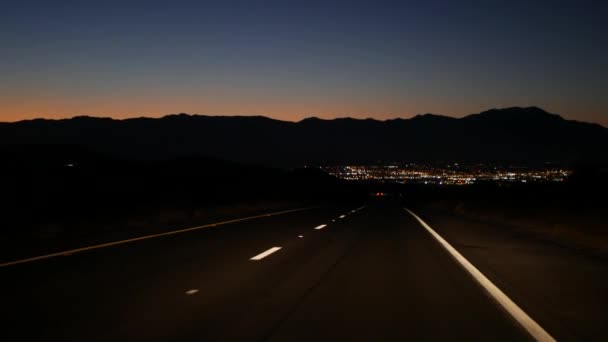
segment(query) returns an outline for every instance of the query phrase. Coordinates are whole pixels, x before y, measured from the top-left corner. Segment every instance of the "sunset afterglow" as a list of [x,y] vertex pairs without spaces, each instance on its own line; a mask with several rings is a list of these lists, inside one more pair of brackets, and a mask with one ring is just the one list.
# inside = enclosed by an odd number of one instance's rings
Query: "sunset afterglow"
[[[293,121],[312,116],[325,118],[346,117],[385,119],[427,113],[462,116],[491,108],[538,106],[568,118],[607,124],[605,95],[601,94],[606,76],[607,47],[602,43],[606,11],[603,5],[571,6],[542,1],[531,4],[516,1],[498,5],[446,4],[402,2],[305,2],[296,4],[284,2],[251,2],[179,1],[170,5],[164,2],[26,2],[7,3],[2,10],[0,37],[3,53],[0,69],[0,122],[36,118],[64,118],[82,114],[120,118],[146,116],[155,117],[180,112],[214,115],[261,115]],[[541,15],[548,7],[552,8],[550,16]],[[513,16],[522,24],[511,25]]]

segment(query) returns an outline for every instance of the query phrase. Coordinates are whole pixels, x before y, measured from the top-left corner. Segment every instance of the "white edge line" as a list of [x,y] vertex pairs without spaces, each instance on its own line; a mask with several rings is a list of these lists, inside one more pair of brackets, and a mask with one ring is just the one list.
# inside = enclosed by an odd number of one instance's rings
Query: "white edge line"
[[316,230],[320,230],[326,227],[327,225],[325,224],[321,224],[323,225],[320,225],[314,228]]
[[184,229],[161,233],[143,236],[135,238],[117,241],[101,244],[84,247],[70,250],[53,253],[45,255],[1,263],[0,267],[4,267],[52,258],[54,257],[70,255],[76,253],[123,244],[160,237],[188,232],[208,228],[244,221],[265,217],[279,215],[294,212],[308,210],[312,207],[301,208],[253,216],[249,217],[230,220],[193,227]]
[[281,249],[283,248],[281,247],[273,247],[251,258],[250,259],[250,260],[257,261],[262,259],[268,256]]
[[466,270],[470,273],[473,277],[510,315],[537,341],[557,341],[548,333],[504,293],[453,247],[427,224],[413,212],[406,208],[403,208],[409,213],[450,253],[460,264]]

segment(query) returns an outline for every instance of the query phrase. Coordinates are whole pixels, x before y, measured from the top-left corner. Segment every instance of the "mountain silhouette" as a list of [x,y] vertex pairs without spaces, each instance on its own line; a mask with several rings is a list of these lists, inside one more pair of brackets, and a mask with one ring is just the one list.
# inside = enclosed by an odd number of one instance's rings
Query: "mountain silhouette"
[[495,109],[459,118],[431,114],[419,115],[409,119],[380,120],[343,118],[330,120],[310,118],[297,122],[280,121],[260,116],[213,116],[178,114],[157,118],[136,118],[120,120],[82,116],[59,120],[36,119],[10,123],[0,123],[0,148],[6,160],[14,160],[29,156],[39,146],[64,150],[60,153],[63,163],[71,155],[66,149],[75,151],[73,159],[83,158],[82,148],[96,154],[131,160],[159,160],[200,156],[250,163],[290,166],[321,163],[361,163],[381,161],[451,161],[537,163],[549,162],[568,163],[585,161],[604,162],[608,159],[608,129],[600,125],[569,120],[535,107],[525,108],[515,108]]

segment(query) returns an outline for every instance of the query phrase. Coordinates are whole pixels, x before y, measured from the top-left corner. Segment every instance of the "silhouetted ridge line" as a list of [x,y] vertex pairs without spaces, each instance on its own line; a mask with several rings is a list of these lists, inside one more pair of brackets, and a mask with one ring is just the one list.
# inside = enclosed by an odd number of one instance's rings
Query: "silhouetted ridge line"
[[434,114],[417,115],[413,118],[385,120],[343,118],[328,120],[316,118],[308,118],[298,122],[281,121],[261,116],[214,116],[179,114],[168,115],[158,119],[138,118],[119,120],[81,116],[70,119],[56,120],[39,119],[0,124],[0,145],[28,144],[38,145],[51,144],[79,145],[97,153],[125,159],[152,160],[204,156],[242,162],[250,162],[275,165],[297,165],[321,163],[361,163],[383,161],[490,161],[531,163],[554,162],[567,163],[581,161],[607,161],[608,129],[599,125],[568,120],[535,107],[524,108],[514,107],[490,110],[458,119]]

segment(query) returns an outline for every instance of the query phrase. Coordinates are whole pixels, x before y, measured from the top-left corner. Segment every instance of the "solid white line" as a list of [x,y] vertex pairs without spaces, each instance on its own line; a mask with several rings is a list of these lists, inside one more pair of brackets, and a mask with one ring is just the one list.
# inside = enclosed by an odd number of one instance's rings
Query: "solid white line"
[[321,224],[323,225],[320,225],[314,228],[315,230],[319,230],[324,228],[328,225],[325,224]]
[[503,292],[495,285],[473,265],[444,239],[419,217],[408,209],[404,209],[409,213],[449,252],[464,269],[470,273],[473,277],[510,315],[537,341],[557,341],[549,334],[536,322],[518,306]]
[[265,217],[312,209],[308,208],[301,208],[253,216],[244,218],[229,220],[221,222],[213,223],[195,227],[172,231],[129,239],[117,241],[74,249],[50,254],[23,259],[2,263],[1,262],[0,267],[4,267],[36,261],[61,256],[65,256],[73,254],[92,250],[102,248],[123,244],[155,238],[165,236],[183,233],[213,227]]
[[261,253],[249,259],[255,261],[260,260],[281,249],[283,247],[273,247]]
[[192,295],[200,291],[197,289],[192,289],[188,291],[186,291],[187,296],[188,295]]
[[338,217],[342,219],[343,217],[344,219],[346,215],[342,215]]

